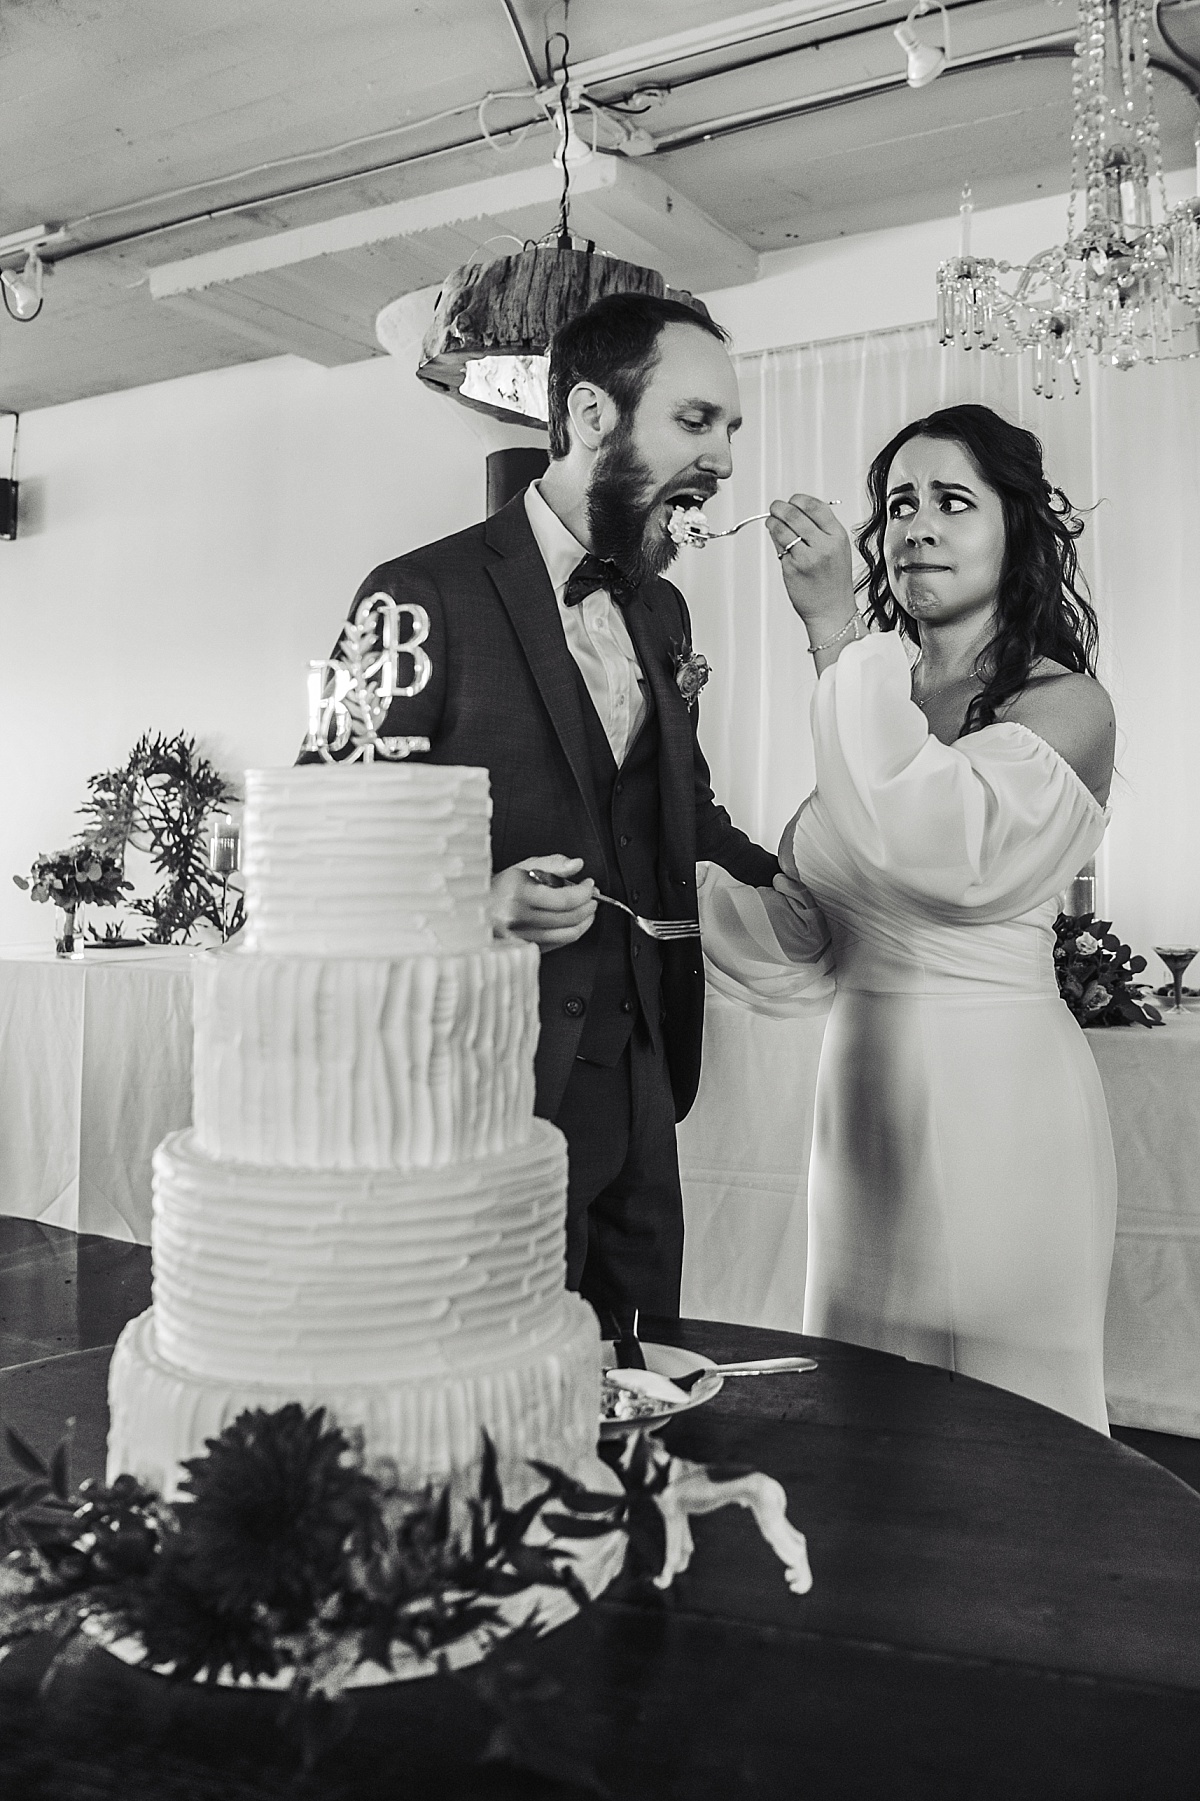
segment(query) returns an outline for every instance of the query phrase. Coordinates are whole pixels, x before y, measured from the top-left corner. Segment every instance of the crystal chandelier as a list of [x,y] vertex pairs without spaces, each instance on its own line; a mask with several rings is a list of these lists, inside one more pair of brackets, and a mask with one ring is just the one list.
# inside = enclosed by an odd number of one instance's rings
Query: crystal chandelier
[[[1079,391],[1082,357],[1089,353],[1116,367],[1200,354],[1200,197],[1168,209],[1148,54],[1147,0],[1081,0],[1073,68],[1072,176],[1066,240],[1019,266],[970,253],[971,190],[964,188],[959,256],[942,264],[938,272],[938,329],[942,345],[994,350],[1002,354],[1032,353],[1034,391],[1050,397],[1065,364]],[[1152,188],[1157,192],[1161,216],[1156,224],[1152,217]],[[1076,214],[1082,192],[1085,217],[1077,233]],[[1198,189],[1200,193],[1200,138],[1197,134]]]

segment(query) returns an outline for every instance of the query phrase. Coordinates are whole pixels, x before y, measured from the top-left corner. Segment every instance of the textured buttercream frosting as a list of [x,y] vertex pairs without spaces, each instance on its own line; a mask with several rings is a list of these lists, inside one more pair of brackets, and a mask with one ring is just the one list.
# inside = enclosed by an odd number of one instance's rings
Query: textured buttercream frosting
[[447,1371],[485,1356],[524,1352],[554,1329],[564,1289],[566,1153],[563,1135],[545,1121],[533,1120],[528,1143],[493,1157],[422,1172],[274,1169],[213,1159],[198,1149],[192,1131],[172,1134],[154,1157],[153,1292],[158,1347],[171,1364],[197,1374],[261,1382],[386,1380]]
[[491,875],[488,772],[458,766],[323,765],[247,771],[243,864],[246,886],[245,950],[264,953],[395,957],[414,953],[479,949],[491,941],[487,902]]
[[533,1457],[548,1461],[594,1486],[603,1486],[604,1470],[595,1457],[600,1400],[600,1348],[596,1316],[577,1295],[560,1293],[540,1344],[487,1357],[450,1375],[358,1383],[307,1380],[293,1376],[267,1384],[207,1378],[174,1366],[161,1353],[151,1310],[128,1323],[119,1339],[110,1368],[109,1480],[124,1470],[171,1496],[178,1492],[183,1460],[202,1454],[205,1444],[247,1408],[273,1409],[291,1401],[324,1408],[346,1429],[361,1428],[368,1456],[393,1458],[403,1479],[416,1487],[477,1466],[485,1429],[505,1466],[505,1493],[515,1505],[541,1480],[527,1465]]
[[506,1464],[506,1489],[519,1497],[536,1477],[523,1460],[541,1458],[595,1483],[599,1400],[599,1333],[592,1309],[565,1289],[566,1146],[559,1131],[533,1116],[538,951],[515,941],[494,942],[486,914],[490,872],[488,776],[484,770],[377,764],[248,772],[244,836],[248,923],[240,944],[198,960],[195,1015],[195,1128],[170,1136],[154,1155],[153,1309],[125,1328],[110,1367],[109,1476],[126,1470],[174,1495],[182,1464],[247,1407],[322,1406],[345,1428],[361,1427],[369,1455],[393,1457],[406,1480],[420,1485],[475,1466],[486,1431]]
[[425,1168],[497,1154],[528,1141],[532,1125],[538,1005],[537,948],[513,940],[467,954],[383,959],[254,956],[239,950],[213,952],[198,961],[195,985],[194,1127],[199,1146],[215,1158],[262,1165],[352,1168]]

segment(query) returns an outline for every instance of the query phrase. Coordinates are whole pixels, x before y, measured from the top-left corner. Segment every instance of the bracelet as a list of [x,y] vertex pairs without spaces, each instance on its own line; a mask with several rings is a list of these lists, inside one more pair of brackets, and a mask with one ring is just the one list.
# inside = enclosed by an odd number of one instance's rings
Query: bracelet
[[814,656],[837,645],[848,633],[856,628],[860,618],[858,612],[854,611],[842,629],[833,637],[821,644],[808,646],[808,654]]

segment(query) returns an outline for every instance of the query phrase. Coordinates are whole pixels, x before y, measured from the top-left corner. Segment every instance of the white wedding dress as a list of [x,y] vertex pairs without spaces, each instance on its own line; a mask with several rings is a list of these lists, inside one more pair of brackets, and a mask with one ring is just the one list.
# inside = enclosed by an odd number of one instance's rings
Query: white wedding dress
[[818,1074],[810,1184],[804,1331],[889,1351],[970,1375],[1024,1395],[1107,1432],[1103,1385],[1103,1325],[1117,1209],[1115,1166],[1102,1086],[1084,1034],[1058,995],[1052,959],[1056,898],[1100,844],[1107,816],[1073,770],[1045,741],[1018,723],[998,723],[946,747],[933,736],[910,696],[910,665],[897,633],[854,642],[820,677],[812,708],[817,785],[783,835],[777,891],[743,887],[712,865],[702,871],[701,916],[709,978],[720,991],[777,1016],[833,999]]

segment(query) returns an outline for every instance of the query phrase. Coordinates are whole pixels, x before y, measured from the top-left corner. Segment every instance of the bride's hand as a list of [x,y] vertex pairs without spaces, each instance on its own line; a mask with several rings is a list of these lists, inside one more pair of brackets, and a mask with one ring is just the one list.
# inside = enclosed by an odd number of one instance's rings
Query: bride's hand
[[776,500],[771,505],[767,528],[781,562],[781,569],[791,605],[819,642],[846,623],[855,607],[850,540],[833,510],[823,501],[811,495],[793,494],[788,501]]

